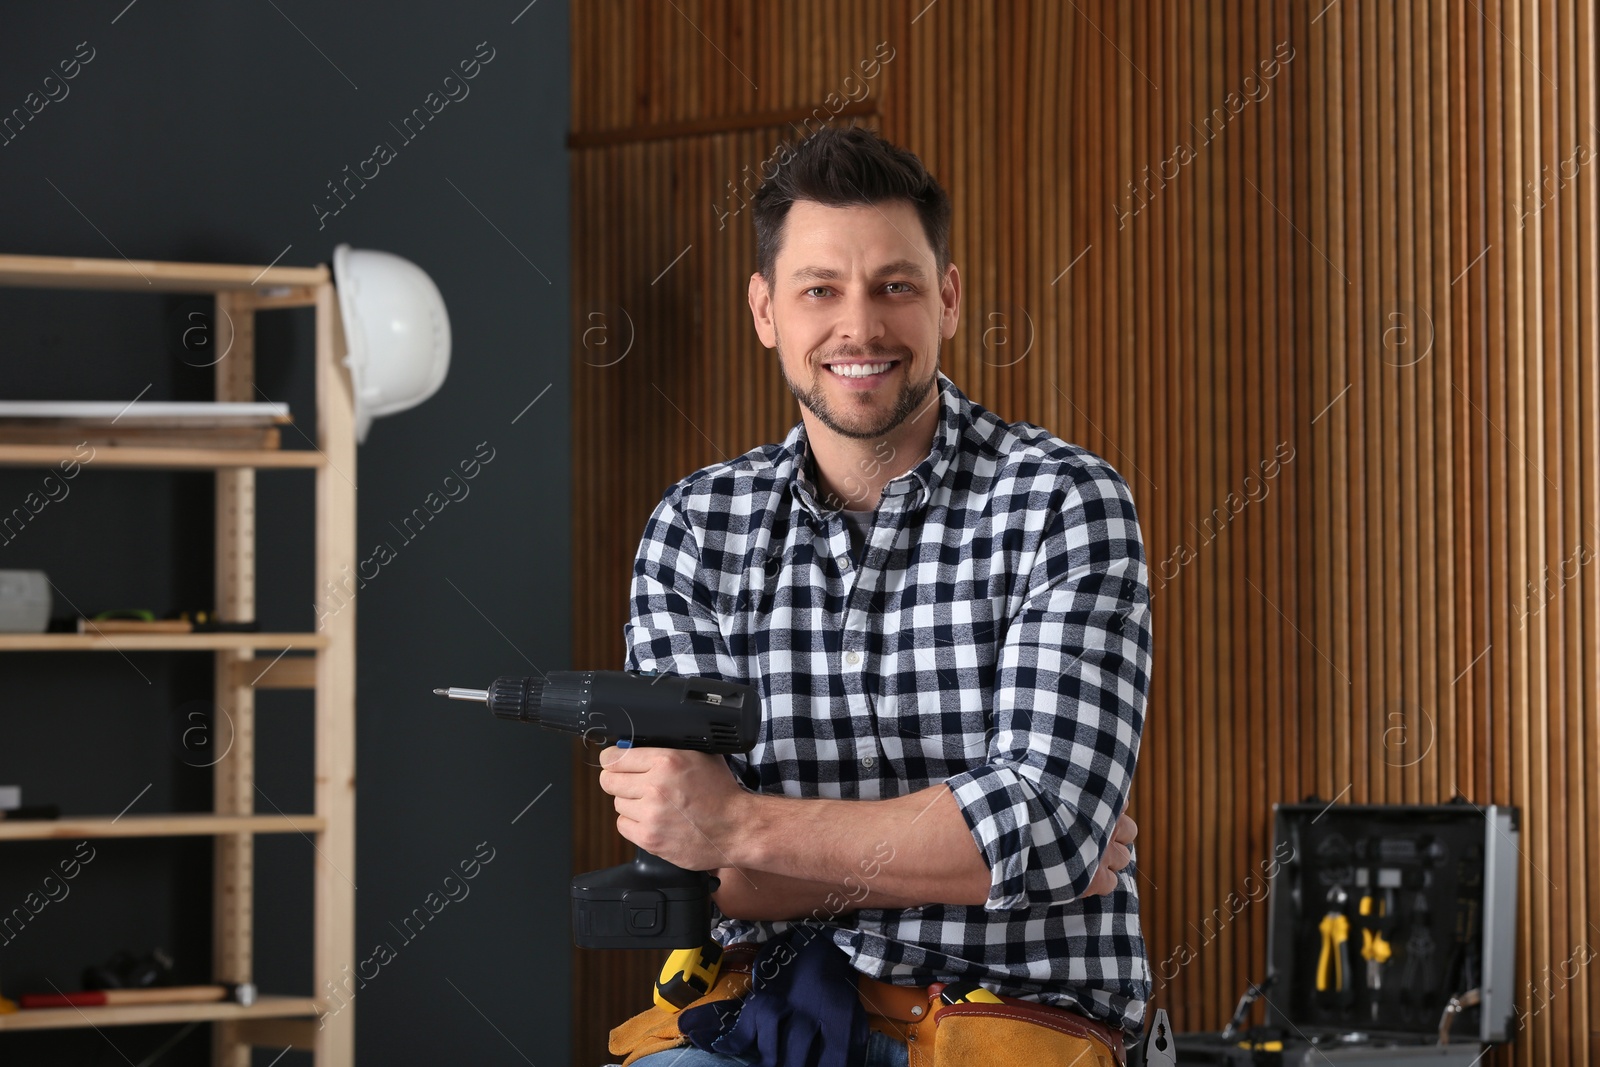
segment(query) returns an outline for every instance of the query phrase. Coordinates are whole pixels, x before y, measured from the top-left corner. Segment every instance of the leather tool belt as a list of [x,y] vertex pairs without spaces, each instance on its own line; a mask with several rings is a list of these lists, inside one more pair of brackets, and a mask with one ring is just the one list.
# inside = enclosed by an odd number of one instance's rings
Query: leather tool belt
[[[1003,996],[1000,1003],[941,1004],[938,995],[943,986],[899,986],[858,974],[857,983],[870,1028],[906,1042],[910,1067],[1004,1067],[1049,1063],[1074,1064],[1078,1067],[1127,1067],[1123,1034],[1071,1010]],[[644,1056],[688,1043],[677,1028],[677,1014],[654,1006],[612,1030],[609,1049],[627,1065]],[[717,983],[691,1007],[744,997],[749,990],[751,966],[761,947],[755,943],[727,946]]]

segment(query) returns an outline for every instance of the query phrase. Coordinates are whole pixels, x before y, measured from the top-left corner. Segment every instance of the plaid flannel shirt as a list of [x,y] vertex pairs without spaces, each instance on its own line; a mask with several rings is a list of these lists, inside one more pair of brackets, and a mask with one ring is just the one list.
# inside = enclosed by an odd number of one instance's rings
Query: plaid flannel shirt
[[[859,971],[900,985],[972,979],[1004,994],[1065,1007],[1131,1032],[1140,1029],[1152,984],[1138,917],[1136,863],[1121,871],[1111,894],[1082,897],[1128,797],[1143,726],[1152,646],[1146,560],[1127,485],[1104,460],[1029,423],[1007,423],[969,400],[941,372],[938,382],[938,428],[927,458],[885,486],[857,568],[844,519],[818,493],[809,467],[803,422],[783,441],[698,470],[667,490],[648,522],[635,561],[625,657],[628,669],[724,678],[754,685],[762,698],[763,722],[757,747],[728,761],[748,789],[797,797],[881,799],[947,783],[992,874],[985,904],[825,911],[825,928]],[[718,914],[717,941],[762,940],[795,923],[734,921]]]

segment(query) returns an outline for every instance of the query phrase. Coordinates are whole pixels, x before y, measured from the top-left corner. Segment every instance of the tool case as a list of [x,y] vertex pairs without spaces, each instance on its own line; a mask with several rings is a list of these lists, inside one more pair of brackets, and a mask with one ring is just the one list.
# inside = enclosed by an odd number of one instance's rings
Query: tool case
[[1426,1063],[1435,1067],[1467,1067],[1480,1059],[1489,1043],[1508,1041],[1512,1028],[1519,819],[1515,807],[1479,807],[1459,798],[1445,805],[1333,805],[1317,802],[1274,805],[1274,849],[1268,895],[1269,917],[1267,979],[1253,989],[1267,1005],[1265,1026],[1242,1029],[1249,1002],[1241,1001],[1233,1032],[1175,1035],[1177,1065],[1238,1064],[1307,1067],[1333,1062],[1378,1067]]

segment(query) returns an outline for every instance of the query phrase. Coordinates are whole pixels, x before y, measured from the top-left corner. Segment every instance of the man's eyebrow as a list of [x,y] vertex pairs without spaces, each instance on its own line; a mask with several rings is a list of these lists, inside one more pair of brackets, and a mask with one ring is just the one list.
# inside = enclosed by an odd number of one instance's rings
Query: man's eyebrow
[[[925,279],[925,273],[920,265],[910,260],[899,260],[884,265],[875,270],[874,277],[883,277],[893,275],[901,275],[911,277],[920,281]],[[796,282],[805,280],[820,281],[838,280],[843,274],[835,269],[818,266],[808,266],[796,270],[791,276],[791,280]]]

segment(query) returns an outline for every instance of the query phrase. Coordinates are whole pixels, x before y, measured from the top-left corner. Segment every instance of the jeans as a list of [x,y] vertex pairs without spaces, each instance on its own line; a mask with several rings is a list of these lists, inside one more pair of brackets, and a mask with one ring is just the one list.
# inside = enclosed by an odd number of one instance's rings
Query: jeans
[[[710,1052],[690,1046],[655,1053],[635,1061],[632,1067],[748,1067],[754,1060]],[[865,1067],[908,1067],[908,1048],[904,1043],[884,1034],[873,1032],[869,1035]]]

